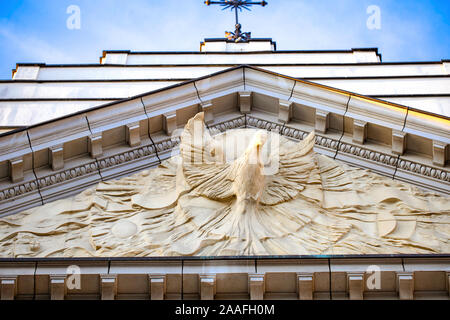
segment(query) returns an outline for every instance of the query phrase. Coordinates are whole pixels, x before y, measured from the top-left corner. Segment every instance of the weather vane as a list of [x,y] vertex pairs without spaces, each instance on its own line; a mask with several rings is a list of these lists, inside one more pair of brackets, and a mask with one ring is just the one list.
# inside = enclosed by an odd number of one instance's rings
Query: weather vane
[[218,4],[225,8],[221,9],[224,10],[230,8],[230,10],[235,10],[235,15],[236,21],[235,28],[235,32],[231,32],[225,31],[225,37],[229,40],[233,40],[236,42],[247,42],[251,37],[251,32],[241,32],[241,25],[238,20],[238,10],[242,12],[242,8],[251,11],[250,7],[254,5],[260,5],[264,7],[268,4],[266,1],[258,1],[260,2],[241,0],[222,0],[220,1],[205,1],[205,5]]

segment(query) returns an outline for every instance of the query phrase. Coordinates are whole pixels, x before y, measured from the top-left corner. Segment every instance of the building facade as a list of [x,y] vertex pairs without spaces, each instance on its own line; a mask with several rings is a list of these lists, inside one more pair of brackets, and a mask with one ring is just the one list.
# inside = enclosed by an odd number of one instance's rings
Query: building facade
[[[254,39],[245,43],[235,43],[220,39],[207,39],[201,44],[199,52],[149,52],[105,51],[96,65],[66,65],[18,64],[11,79],[0,82],[0,126],[4,132],[0,136],[0,216],[7,218],[17,213],[75,195],[101,182],[128,176],[156,166],[176,153],[180,139],[173,133],[199,112],[203,110],[207,126],[221,132],[238,128],[254,128],[274,130],[294,141],[301,141],[311,130],[316,132],[314,151],[351,166],[366,169],[399,182],[405,182],[424,191],[448,197],[450,192],[450,133],[449,62],[383,63],[377,49],[355,49],[344,51],[277,51],[275,43],[269,39]],[[51,257],[38,258],[20,254],[2,257],[0,261],[1,299],[77,299],[130,299],[356,299],[385,298],[392,299],[449,298],[450,258],[447,251],[432,254],[284,256],[103,258]],[[79,290],[66,285],[75,278],[68,267],[75,265],[81,270]]]

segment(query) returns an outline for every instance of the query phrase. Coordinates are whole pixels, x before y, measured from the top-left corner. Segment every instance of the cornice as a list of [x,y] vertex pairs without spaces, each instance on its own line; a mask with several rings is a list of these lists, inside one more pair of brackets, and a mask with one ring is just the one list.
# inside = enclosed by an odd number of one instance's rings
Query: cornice
[[[399,159],[398,156],[377,151],[367,147],[355,144],[347,143],[328,137],[328,136],[316,133],[315,146],[338,152],[337,154],[343,154],[354,157],[355,159],[362,160],[368,164],[374,164],[379,165],[393,169],[397,167],[407,172],[426,177],[442,182],[450,182],[450,173],[447,169],[427,165],[404,159]],[[247,124],[253,127],[268,130],[280,130],[280,134],[299,141],[304,139],[309,132],[294,128],[287,125],[283,127],[280,124],[250,116],[247,116]],[[370,165],[366,165],[366,167],[385,175],[385,172]],[[414,181],[408,181],[409,183],[416,184]]]
[[[118,291],[111,299],[181,299],[183,292],[181,287],[168,289],[167,283],[179,281],[180,275],[185,277],[186,285],[194,289],[184,295],[185,299],[197,299],[204,295],[199,280],[206,279],[216,288],[211,299],[255,299],[256,294],[267,299],[306,299],[310,300],[345,299],[448,299],[450,274],[448,269],[449,259],[448,254],[397,254],[393,255],[293,255],[271,256],[231,256],[117,257],[4,258],[0,258],[0,277],[10,288],[4,291],[8,299],[100,299],[110,287],[98,285],[104,279]],[[86,283],[97,285],[59,291],[57,286],[69,280],[67,268],[74,265],[83,269],[83,275],[89,275]],[[377,276],[382,289],[364,286],[364,280],[374,275],[376,270],[381,271]],[[36,274],[40,276],[40,286],[49,290],[34,291]],[[159,285],[142,290],[142,281],[153,282]],[[329,279],[333,279],[335,285],[331,288]],[[266,284],[255,288],[254,283]],[[253,284],[254,289],[250,290],[249,284]]]
[[[161,159],[170,158],[173,149],[179,145],[179,138],[168,137],[156,143],[142,146],[123,152],[101,158],[79,166],[62,170],[53,174],[42,177],[37,180],[13,185],[0,191],[0,204],[6,200],[16,199],[37,190],[38,186],[42,192],[53,187],[58,187],[70,181],[79,179],[101,170],[114,169],[127,164],[135,163],[139,160],[147,160],[151,157],[155,158],[156,153],[165,154]],[[438,183],[443,187],[435,187],[436,191],[447,192],[446,188],[450,182],[450,172],[445,169],[427,165],[412,161],[401,159],[397,156],[380,152],[367,147],[340,141],[321,134],[316,134],[315,144],[319,153],[323,153],[320,149],[336,152],[341,155],[353,158],[354,160],[345,159],[348,164],[358,163],[360,167],[363,161],[366,167],[376,172],[386,175],[386,171],[379,167],[384,167],[393,170],[397,167],[406,172],[430,181],[430,185]],[[276,130],[288,138],[299,141],[306,137],[309,132],[250,115],[245,115],[211,125],[210,128],[220,132],[236,128],[249,127],[257,128],[271,131]],[[160,163],[155,160],[139,166],[142,170]],[[414,180],[401,178],[412,184],[418,184]],[[123,172],[116,176],[124,176]],[[137,171],[135,166],[133,172]]]
[[[205,107],[212,120],[207,125],[222,132],[229,129],[247,127],[276,130],[291,139],[300,140],[316,126],[316,151],[357,167],[364,168],[433,191],[448,195],[450,188],[450,175],[445,153],[449,142],[448,119],[417,113],[412,110],[336,90],[245,66],[201,78],[172,87],[104,106],[38,125],[0,137],[0,172],[7,172],[9,163],[16,166],[15,179],[3,176],[0,180],[0,214],[9,214],[23,210],[24,206],[33,206],[77,193],[82,189],[106,179],[114,179],[134,173],[156,165],[176,151],[178,140],[171,138],[172,130],[181,129],[191,116]],[[395,147],[390,145],[378,148],[364,142],[366,138],[365,127],[372,124],[382,126],[388,140],[395,137]],[[433,148],[432,152],[414,157],[402,156],[405,151],[404,143],[409,133],[418,136]],[[309,107],[308,121],[313,121],[309,126],[297,125],[302,119],[289,119],[293,103],[297,111],[304,105]],[[348,129],[343,133],[344,119],[356,122],[353,129],[360,130],[352,142]],[[342,129],[327,130],[326,120],[332,114],[334,125]],[[56,146],[64,149],[64,157],[61,153],[51,151]],[[59,164],[49,168],[50,156]]]

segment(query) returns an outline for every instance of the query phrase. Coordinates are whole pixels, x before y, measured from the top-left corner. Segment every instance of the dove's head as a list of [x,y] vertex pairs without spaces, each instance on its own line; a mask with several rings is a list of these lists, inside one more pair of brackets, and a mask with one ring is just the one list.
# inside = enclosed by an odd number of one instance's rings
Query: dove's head
[[261,164],[261,152],[262,148],[267,140],[268,139],[266,131],[261,130],[261,131],[256,132],[247,148],[245,153],[249,160],[250,158],[249,163],[257,164]]
[[253,140],[253,147],[257,147],[259,150],[264,145],[267,140],[267,132],[261,130],[256,133]]

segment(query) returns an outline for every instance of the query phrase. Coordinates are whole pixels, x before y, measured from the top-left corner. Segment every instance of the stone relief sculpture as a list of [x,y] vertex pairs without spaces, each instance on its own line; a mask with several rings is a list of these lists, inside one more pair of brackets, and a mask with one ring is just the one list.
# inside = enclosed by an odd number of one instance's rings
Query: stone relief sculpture
[[199,113],[188,122],[181,136],[180,153],[165,161],[158,167],[118,180],[103,182],[74,197],[57,201],[0,219],[0,257],[166,256],[181,255],[223,256],[228,255],[388,254],[407,253],[450,253],[450,198],[422,191],[414,187],[361,169],[349,167],[313,151],[314,132],[299,142],[294,142],[276,133],[253,129],[236,129],[212,136],[203,123],[203,113]]

